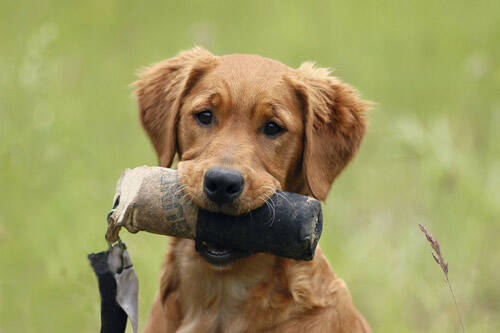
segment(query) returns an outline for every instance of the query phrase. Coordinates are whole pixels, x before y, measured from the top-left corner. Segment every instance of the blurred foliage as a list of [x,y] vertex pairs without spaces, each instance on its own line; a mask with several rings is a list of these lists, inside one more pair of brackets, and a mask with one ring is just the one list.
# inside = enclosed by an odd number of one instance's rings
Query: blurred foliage
[[[371,125],[359,155],[335,183],[325,208],[326,226],[321,243],[336,273],[346,280],[356,304],[376,332],[457,332],[458,322],[451,297],[417,222],[427,225],[441,243],[468,332],[500,332],[500,270],[497,263],[500,256],[500,133],[500,4],[499,0],[461,1],[188,1],[1,1],[0,6],[0,286],[0,332],[96,332],[99,326],[99,304],[96,281],[86,260],[86,254],[104,249],[105,214],[110,207],[116,179],[125,167],[156,163],[156,158],[139,125],[129,85],[135,78],[135,70],[199,43],[216,54],[253,53],[274,58],[296,68],[304,60],[316,60],[320,66],[334,67],[337,75],[360,89],[365,97],[378,103],[376,109],[370,113]],[[158,273],[166,247],[165,238],[147,234],[124,235],[140,277],[140,319],[142,328],[159,281]]]

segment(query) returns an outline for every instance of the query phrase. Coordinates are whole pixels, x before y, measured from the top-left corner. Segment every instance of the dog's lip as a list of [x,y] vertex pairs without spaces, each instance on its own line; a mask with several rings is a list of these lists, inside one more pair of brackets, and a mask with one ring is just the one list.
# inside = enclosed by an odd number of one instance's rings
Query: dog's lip
[[212,265],[219,267],[224,267],[240,259],[251,255],[253,253],[249,251],[243,251],[226,248],[217,244],[197,239],[195,244],[196,250],[205,261]]
[[218,204],[211,201],[202,199],[203,200],[192,199],[195,204],[199,207],[209,212],[222,214],[235,216],[247,213],[251,210],[253,210],[253,206],[249,209],[241,204],[238,200],[234,202]]
[[234,202],[218,204],[211,201],[208,198],[204,193],[199,194],[195,191],[185,190],[185,193],[190,200],[197,206],[202,209],[213,213],[217,213],[234,216],[245,214],[264,205],[266,201],[255,200],[253,197],[249,198],[245,198],[245,189],[242,193]]

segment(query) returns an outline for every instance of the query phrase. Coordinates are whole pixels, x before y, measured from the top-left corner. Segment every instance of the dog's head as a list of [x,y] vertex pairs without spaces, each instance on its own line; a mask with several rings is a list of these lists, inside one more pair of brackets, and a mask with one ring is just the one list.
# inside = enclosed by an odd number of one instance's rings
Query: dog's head
[[364,111],[368,108],[368,103],[360,99],[356,90],[329,75],[328,70],[314,67],[312,63],[304,63],[299,69],[292,69],[276,61],[258,56],[238,54],[218,57],[201,48],[194,48],[150,67],[143,71],[135,84],[141,122],[157,153],[160,166],[170,167],[177,152],[179,158],[178,173],[185,192],[199,207],[228,214],[241,214],[261,206],[277,189],[311,195],[321,200],[325,199],[332,183],[356,152],[365,131]]

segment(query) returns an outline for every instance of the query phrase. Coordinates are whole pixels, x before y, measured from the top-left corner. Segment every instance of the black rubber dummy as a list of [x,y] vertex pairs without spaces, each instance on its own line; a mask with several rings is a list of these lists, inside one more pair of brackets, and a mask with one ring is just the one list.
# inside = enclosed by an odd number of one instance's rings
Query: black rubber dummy
[[264,252],[283,257],[299,260],[309,260],[313,259],[316,247],[322,232],[322,215],[320,202],[310,197],[277,190],[265,205],[245,215],[233,216],[210,212],[202,209],[198,209],[198,216],[196,226],[196,241],[201,242],[205,241],[241,251]]
[[199,207],[184,194],[176,170],[158,167],[143,167],[125,170],[118,182],[112,211],[108,215],[108,228],[105,239],[110,243],[117,242],[121,226],[132,232],[145,231],[153,233],[196,240],[198,253],[201,245],[211,246],[214,244],[221,248],[236,250],[245,253],[265,252],[279,256],[301,260],[311,260],[314,256],[316,246],[322,231],[321,203],[315,198],[277,190],[263,206],[243,215],[235,216],[209,212]]

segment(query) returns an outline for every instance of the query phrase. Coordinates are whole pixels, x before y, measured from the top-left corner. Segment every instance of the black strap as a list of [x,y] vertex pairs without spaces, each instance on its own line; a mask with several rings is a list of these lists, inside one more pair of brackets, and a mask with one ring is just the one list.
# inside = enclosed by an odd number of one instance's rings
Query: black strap
[[125,312],[116,301],[117,287],[116,281],[108,266],[107,257],[110,251],[105,251],[95,254],[89,254],[88,258],[93,269],[97,277],[101,301],[101,333],[121,333],[125,332],[127,319],[127,316]]

